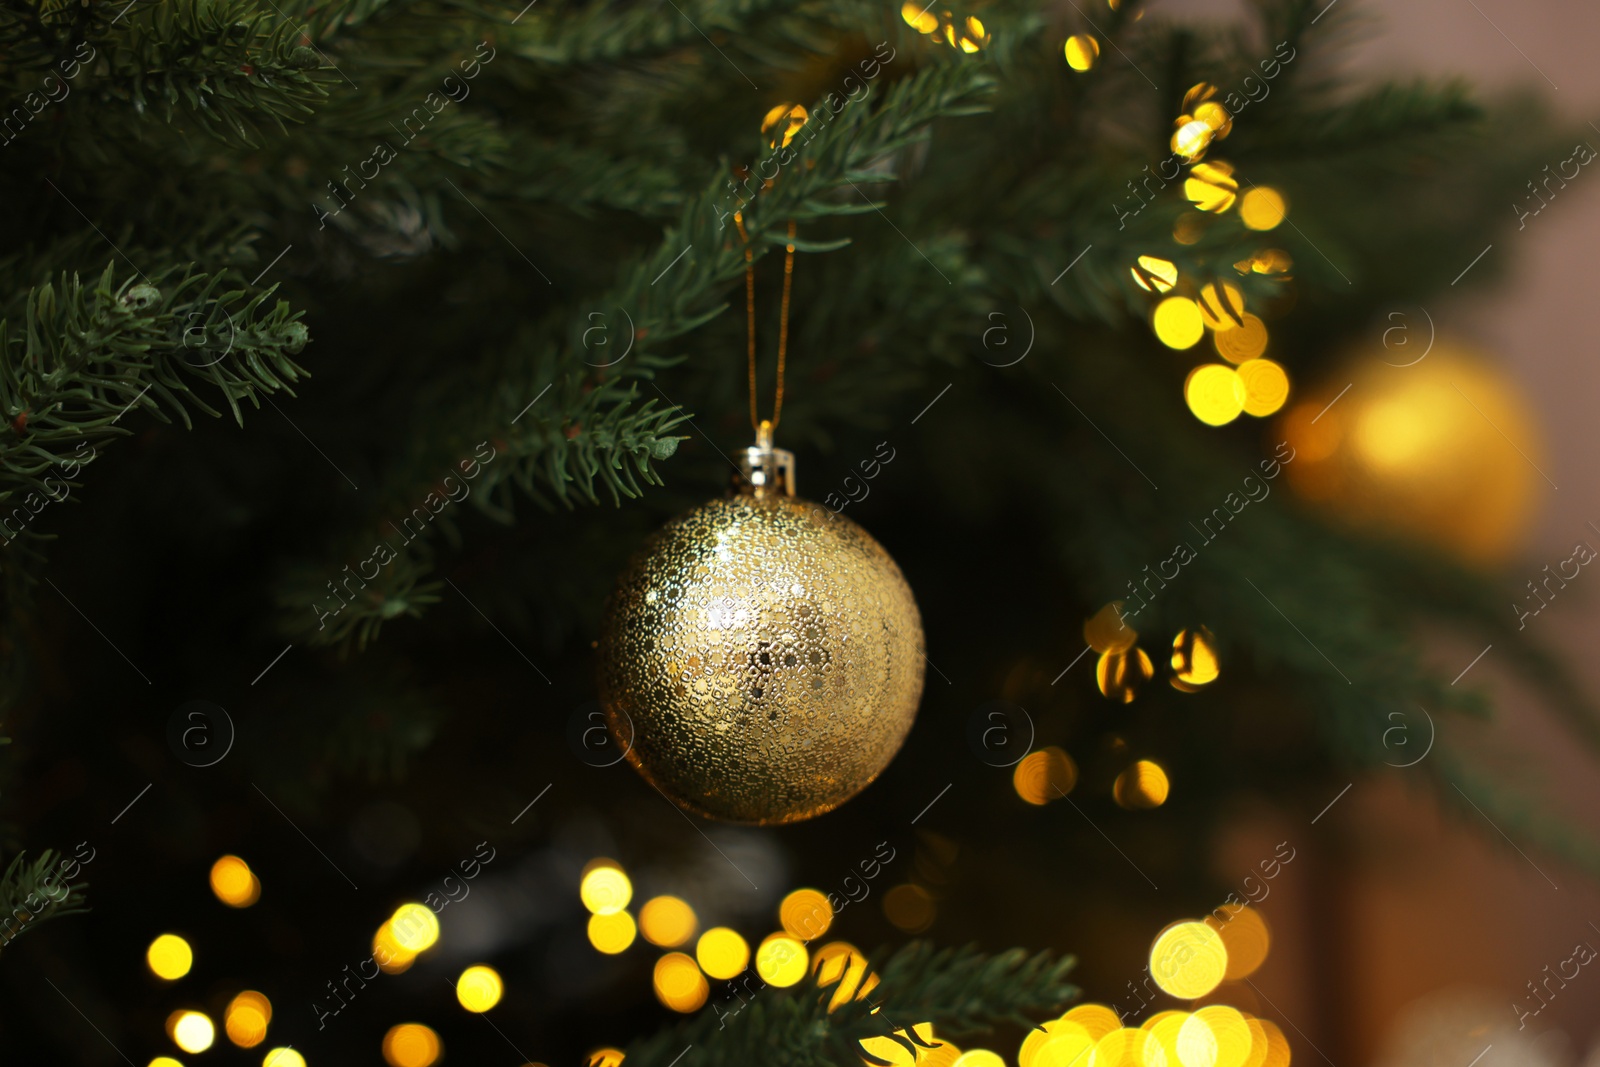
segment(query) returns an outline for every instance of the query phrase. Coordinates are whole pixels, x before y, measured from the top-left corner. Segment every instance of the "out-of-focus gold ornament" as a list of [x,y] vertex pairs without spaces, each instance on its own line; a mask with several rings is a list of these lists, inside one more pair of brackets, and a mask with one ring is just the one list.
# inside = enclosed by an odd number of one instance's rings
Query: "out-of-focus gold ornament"
[[1504,560],[1523,537],[1541,495],[1543,450],[1532,414],[1512,380],[1468,347],[1439,337],[1425,350],[1426,337],[1414,337],[1402,348],[1391,326],[1390,346],[1356,352],[1329,385],[1291,407],[1282,418],[1280,432],[1294,450],[1285,470],[1296,493],[1333,519],[1368,531],[1390,533],[1441,548],[1469,563],[1485,565]]
[[1098,686],[1102,694],[1111,700],[1123,703],[1131,703],[1137,694],[1138,689],[1153,675],[1153,664],[1143,650],[1134,647],[1124,652],[1109,652],[1102,654],[1097,664],[1096,676]]
[[708,817],[753,824],[790,823],[825,813],[857,794],[887,766],[910,730],[920,698],[924,676],[923,631],[912,593],[894,560],[872,537],[846,517],[793,496],[793,454],[774,448],[764,423],[756,446],[746,449],[739,492],[697,508],[662,527],[628,564],[607,607],[599,644],[600,696],[614,736],[637,771],[681,807]]

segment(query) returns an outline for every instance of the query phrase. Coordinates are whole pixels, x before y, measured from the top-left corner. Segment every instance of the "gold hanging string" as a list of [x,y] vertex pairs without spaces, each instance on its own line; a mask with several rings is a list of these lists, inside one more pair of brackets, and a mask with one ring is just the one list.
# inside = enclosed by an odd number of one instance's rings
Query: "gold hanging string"
[[[744,244],[746,268],[747,359],[750,417],[753,430],[760,434],[764,425],[758,415],[755,312],[755,277],[752,246],[740,212],[736,212],[733,217]],[[764,426],[769,433],[777,427],[781,414],[785,390],[787,343],[795,246],[796,224],[791,219],[788,223],[783,285],[780,306],[780,335],[778,341],[776,389],[772,420]]]

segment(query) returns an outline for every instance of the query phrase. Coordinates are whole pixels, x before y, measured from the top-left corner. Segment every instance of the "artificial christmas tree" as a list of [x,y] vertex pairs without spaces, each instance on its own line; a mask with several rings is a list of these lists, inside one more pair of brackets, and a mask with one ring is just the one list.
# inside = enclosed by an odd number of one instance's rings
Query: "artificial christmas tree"
[[[1271,419],[1403,300],[1491,277],[1481,247],[1506,225],[1503,196],[1573,139],[1535,104],[1480,105],[1458,84],[1350,84],[1333,65],[1345,5],[1269,0],[1236,25],[1158,16],[1131,0],[1044,9],[1003,0],[970,10],[838,0],[566,3],[15,0],[0,8],[4,86],[0,550],[6,848],[0,1039],[13,1058],[268,1064],[609,1061],[669,1065],[880,1061],[1071,1062],[1086,1054],[1147,1067],[1279,1067],[1312,1043],[1252,982],[1268,943],[1259,909],[1279,872],[1331,863],[1322,815],[1367,773],[1396,766],[1530,850],[1597,871],[1596,844],[1464,748],[1395,758],[1396,716],[1458,723],[1486,701],[1420,651],[1440,620],[1514,662],[1591,747],[1600,737],[1588,700],[1479,573],[1366,526],[1330,523],[1280,489],[1304,460]],[[916,593],[925,691],[903,748],[872,785],[825,816],[771,830],[697,821],[629,772],[595,684],[605,596],[643,536],[725,483],[751,399],[775,387],[774,337],[787,336],[784,435],[826,511],[870,529]],[[1237,873],[1210,864],[1218,839],[1261,797],[1296,820]],[[792,247],[796,266],[735,312],[743,283]]]

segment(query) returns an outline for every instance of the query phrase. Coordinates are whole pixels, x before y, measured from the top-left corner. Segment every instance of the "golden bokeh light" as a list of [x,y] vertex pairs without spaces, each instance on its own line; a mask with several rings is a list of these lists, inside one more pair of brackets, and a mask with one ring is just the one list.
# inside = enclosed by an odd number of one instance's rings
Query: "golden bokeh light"
[[1185,212],[1175,220],[1173,228],[1173,240],[1182,245],[1192,245],[1198,243],[1203,237],[1208,227],[1208,218],[1203,212]]
[[163,1056],[159,1056],[152,1059],[146,1067],[185,1067],[180,1061],[170,1057]]
[[405,1023],[391,1027],[386,1033],[382,1042],[382,1053],[386,1062],[392,1067],[430,1067],[440,1056],[441,1044],[436,1032],[426,1025],[415,1023]]
[[224,1012],[224,1031],[231,1042],[238,1047],[251,1048],[265,1040],[272,1013],[271,1004],[265,995],[253,990],[244,990],[231,1000]]
[[[914,1042],[914,1051],[909,1050],[896,1037],[878,1036],[860,1039],[861,1047],[869,1054],[881,1060],[886,1060],[894,1067],[925,1067],[928,1053],[934,1051]],[[934,1039],[932,1023],[918,1023],[913,1028],[915,1035],[922,1043],[932,1043]],[[912,1040],[903,1027],[893,1031],[896,1036],[907,1041]]]
[[1219,665],[1214,645],[1214,637],[1206,627],[1184,629],[1174,638],[1171,664],[1174,672],[1173,685],[1190,692],[1213,681],[1219,676]]
[[1232,207],[1237,198],[1238,184],[1232,165],[1222,161],[1195,163],[1184,183],[1184,196],[1201,211],[1216,214],[1222,214]]
[[980,19],[975,16],[970,16],[965,20],[966,36],[961,43],[962,50],[968,52],[974,52],[983,46],[989,44],[989,34]]
[[1158,987],[1174,998],[1192,1000],[1209,994],[1224,978],[1228,963],[1227,952],[1220,934],[1203,922],[1185,920],[1171,924],[1160,933],[1152,944],[1149,960],[1149,972]]
[[627,911],[621,911],[616,913],[590,915],[587,926],[587,935],[592,947],[605,954],[616,955],[626,950],[635,941],[636,929],[635,921]]
[[750,951],[746,940],[735,931],[726,927],[715,927],[702,934],[696,943],[696,957],[700,966],[710,978],[731,979],[743,972],[749,963]]
[[[1250,1038],[1251,1042],[1249,1054],[1243,1067],[1263,1067],[1270,1050],[1270,1042],[1266,1031],[1260,1020],[1245,1013],[1244,1018],[1250,1030]],[[1230,963],[1232,958],[1230,954]]]
[[1098,59],[1100,52],[1099,41],[1091,34],[1077,34],[1068,38],[1064,47],[1065,57],[1068,64],[1074,71],[1085,72],[1092,69]]
[[279,1047],[270,1050],[263,1059],[262,1067],[306,1067],[306,1062],[303,1056],[297,1051],[291,1048]]
[[1270,932],[1263,916],[1253,908],[1242,904],[1223,904],[1206,919],[1207,924],[1218,931],[1227,950],[1228,964],[1225,976],[1228,981],[1242,980],[1255,972],[1265,960],[1269,952],[1271,941]]
[[456,983],[456,995],[459,1002],[466,1010],[476,1013],[486,1012],[498,1004],[503,994],[503,982],[499,974],[491,967],[482,964],[469,967],[461,973]]
[[1241,198],[1239,209],[1241,219],[1248,228],[1259,231],[1271,230],[1283,222],[1287,212],[1287,203],[1282,194],[1271,188],[1263,186],[1250,189]]
[[260,883],[246,862],[240,857],[233,855],[223,855],[212,865],[209,877],[211,889],[219,900],[230,907],[243,908],[254,904],[260,897]]
[[1224,332],[1242,325],[1242,317],[1245,305],[1242,290],[1230,283],[1223,283],[1220,287],[1215,283],[1209,283],[1201,289],[1197,302],[1204,324],[1213,331]]
[[1120,806],[1130,810],[1151,809],[1161,806],[1168,797],[1170,786],[1167,774],[1160,765],[1152,761],[1141,760],[1136,762],[1120,774],[1113,785],[1113,797]]
[[808,942],[822,936],[831,927],[833,911],[825,895],[816,889],[800,887],[786,895],[779,907],[779,923],[790,936],[803,942]]
[[417,903],[406,903],[397,908],[388,923],[393,939],[403,950],[415,954],[426,950],[437,942],[440,931],[439,922],[434,912],[427,906]]
[[1006,1067],[1005,1061],[998,1054],[986,1049],[973,1049],[962,1053],[954,1062],[953,1067]]
[[1265,275],[1284,274],[1293,268],[1292,257],[1286,252],[1280,249],[1270,248],[1257,253],[1248,261],[1252,272]]
[[1167,1067],[1164,1053],[1151,1034],[1140,1029],[1124,1028],[1119,1027],[1100,1038],[1087,1061],[1087,1067]]
[[1136,647],[1124,653],[1105,653],[1099,659],[1096,669],[1097,684],[1102,694],[1113,701],[1129,704],[1134,699],[1140,686],[1153,675],[1153,665],[1144,651]]
[[1082,1027],[1092,1040],[1096,1042],[1121,1026],[1121,1019],[1114,1010],[1102,1004],[1089,1003],[1074,1007],[1061,1016],[1061,1021]]
[[1270,1020],[1258,1020],[1267,1037],[1268,1045],[1268,1053],[1261,1067],[1289,1067],[1291,1060],[1291,1050],[1286,1037],[1278,1026]]
[[146,953],[147,963],[151,971],[158,977],[172,982],[183,977],[190,971],[193,961],[192,949],[186,940],[176,934],[164,934],[157,937],[149,946]]
[[859,999],[875,988],[879,980],[877,975],[869,972],[867,959],[853,946],[845,942],[831,942],[816,952],[812,965],[814,979],[819,987],[834,989],[829,1004],[830,1012],[852,999]]
[[784,988],[794,985],[806,976],[809,965],[809,954],[801,941],[785,933],[774,933],[763,939],[756,952],[756,970],[761,979],[769,985]]
[[1017,1056],[1019,1067],[1087,1067],[1096,1045],[1096,1040],[1085,1027],[1080,1024],[1059,1019],[1043,1024],[1041,1028],[1031,1031],[1024,1040]]
[[183,1051],[193,1054],[203,1052],[211,1047],[215,1039],[215,1027],[210,1017],[202,1012],[190,1010],[182,1010],[173,1013],[168,1019],[168,1030],[171,1040]]
[[937,915],[937,905],[932,895],[924,887],[910,883],[905,883],[891,888],[884,896],[882,904],[884,914],[894,926],[907,933],[921,933],[931,926]]
[[1154,1014],[1141,1025],[1141,1029],[1147,1030],[1155,1043],[1155,1047],[1160,1049],[1166,1067],[1181,1067],[1181,1061],[1178,1054],[1178,1039],[1183,1025],[1189,1017],[1189,1013],[1184,1011],[1169,1010]]
[[709,995],[709,985],[694,959],[682,952],[673,952],[664,955],[656,962],[653,973],[653,989],[659,1001],[669,1009],[683,1013],[691,1013],[703,1006]]
[[809,114],[806,108],[800,104],[781,103],[768,111],[762,120],[761,131],[769,135],[768,140],[769,146],[775,148],[788,145],[807,120]]
[[1276,413],[1286,403],[1290,389],[1288,375],[1278,363],[1267,359],[1252,359],[1238,366],[1237,372],[1245,390],[1244,412],[1253,416],[1263,417]]
[[1233,328],[1217,332],[1213,336],[1213,343],[1219,355],[1233,364],[1241,364],[1258,358],[1265,352],[1269,337],[1265,324],[1260,318],[1248,312],[1241,314],[1241,323]]
[[908,0],[902,5],[901,14],[906,24],[923,34],[931,34],[937,31],[939,24],[938,17],[929,10],[933,4],[924,5],[913,0]]
[[1232,117],[1221,104],[1214,101],[1205,101],[1194,108],[1193,115],[1196,120],[1203,122],[1213,130],[1217,140],[1225,139],[1232,130]]
[[592,913],[598,915],[616,914],[626,908],[632,897],[632,885],[626,874],[619,867],[608,865],[593,866],[583,875],[580,887],[580,897],[585,907]]
[[1184,350],[1193,346],[1205,335],[1204,322],[1199,308],[1194,301],[1186,297],[1170,296],[1163,300],[1156,306],[1151,319],[1152,328],[1160,341],[1169,348]]
[[691,939],[697,931],[697,918],[691,906],[680,898],[668,895],[653,897],[641,908],[638,920],[639,932],[652,944],[660,947],[675,948],[681,946]]
[[1199,159],[1206,152],[1216,132],[1205,121],[1191,120],[1177,129],[1172,136],[1170,144],[1172,151],[1185,160],[1191,162]]
[[1252,1043],[1251,1028],[1238,1010],[1226,1005],[1211,1005],[1197,1010],[1181,1025],[1177,1041],[1178,1059],[1182,1067],[1243,1067],[1250,1056]]
[[1078,774],[1076,765],[1065,751],[1054,745],[1030,753],[1016,764],[1013,774],[1013,786],[1018,796],[1027,803],[1040,807],[1070,793],[1076,782]]
[[1190,372],[1184,386],[1185,400],[1193,415],[1202,422],[1212,426],[1226,425],[1234,420],[1243,412],[1246,395],[1245,386],[1234,369],[1224,364],[1212,363],[1199,365]]
[[1214,98],[1218,92],[1217,86],[1203,81],[1195,84],[1187,90],[1182,100],[1180,110],[1186,114],[1191,113],[1203,102]]
[[412,965],[418,954],[401,945],[389,921],[385,921],[376,932],[373,939],[373,958],[383,973],[392,974],[403,973]]
[[603,1047],[592,1052],[585,1058],[585,1067],[619,1067],[624,1062],[625,1054],[620,1050],[610,1047]]
[[1125,652],[1133,646],[1139,634],[1124,620],[1121,611],[1124,601],[1116,600],[1105,605],[1084,623],[1083,634],[1086,643],[1097,653]]
[[1130,272],[1136,284],[1147,291],[1165,293],[1175,286],[1178,276],[1177,267],[1170,261],[1156,256],[1142,255],[1137,258],[1138,268],[1130,268]]

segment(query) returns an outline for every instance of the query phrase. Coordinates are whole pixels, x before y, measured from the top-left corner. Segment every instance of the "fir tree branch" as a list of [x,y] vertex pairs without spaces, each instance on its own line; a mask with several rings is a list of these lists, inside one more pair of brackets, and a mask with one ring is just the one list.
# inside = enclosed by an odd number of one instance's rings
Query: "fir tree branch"
[[327,95],[323,84],[331,75],[313,73],[323,64],[313,49],[300,43],[300,30],[249,0],[170,0],[126,17],[119,31],[107,38],[104,70],[94,86],[102,97],[129,104],[139,117],[149,113],[168,124],[190,118],[210,136],[254,146],[263,127],[285,132],[286,120],[297,121],[312,113],[312,105]]
[[[639,403],[637,379],[649,380],[675,359],[662,351],[668,343],[702,326],[723,311],[722,295],[744,275],[745,259],[730,216],[742,208],[758,258],[784,237],[775,231],[791,218],[803,222],[876,210],[859,183],[880,183],[893,174],[882,165],[895,153],[928,136],[934,119],[973,113],[993,81],[977,63],[934,65],[894,85],[877,108],[849,107],[792,151],[774,147],[756,168],[783,172],[771,186],[739,197],[726,177],[714,177],[688,205],[652,252],[621,268],[616,286],[589,306],[630,309],[633,344],[628,359],[613,370],[586,361],[592,318],[567,311],[550,317],[534,332],[471,375],[440,424],[453,429],[442,439],[420,441],[384,495],[390,506],[406,514],[466,455],[477,434],[510,460],[489,465],[470,499],[478,509],[503,520],[510,518],[514,489],[542,504],[598,503],[601,489],[614,501],[638,495],[644,484],[660,483],[654,464],[672,455],[681,437],[672,433],[687,417],[666,395]],[[428,602],[421,560],[396,569],[385,563],[377,583],[349,603],[330,599],[314,568],[299,568],[278,595],[286,637],[319,645],[371,639],[385,619],[415,612]],[[378,546],[345,539],[357,561]],[[392,551],[412,552],[409,540]],[[454,531],[448,517],[438,527]]]
[[35,860],[27,863],[24,852],[14,856],[0,877],[0,952],[22,934],[37,929],[43,922],[88,910],[84,894],[88,883],[74,883],[71,878],[63,878],[57,868],[64,863],[75,863],[46,848]]
[[695,1048],[697,1062],[708,1067],[732,1067],[760,1063],[784,1067],[821,1067],[867,1059],[862,1038],[889,1037],[896,1031],[931,1021],[937,1035],[947,1031],[953,1036],[980,1032],[1005,1021],[1034,1026],[1037,1017],[1054,1015],[1079,993],[1065,978],[1075,962],[1071,957],[1054,960],[1046,953],[1030,956],[1018,949],[990,957],[971,948],[936,950],[924,943],[910,943],[887,960],[878,985],[829,1011],[829,1005],[845,975],[819,986],[812,978],[786,989],[763,987],[736,1017],[724,1019],[722,1013],[706,1009],[689,1022],[628,1046],[625,1059],[642,1067],[668,1067],[687,1045]]

